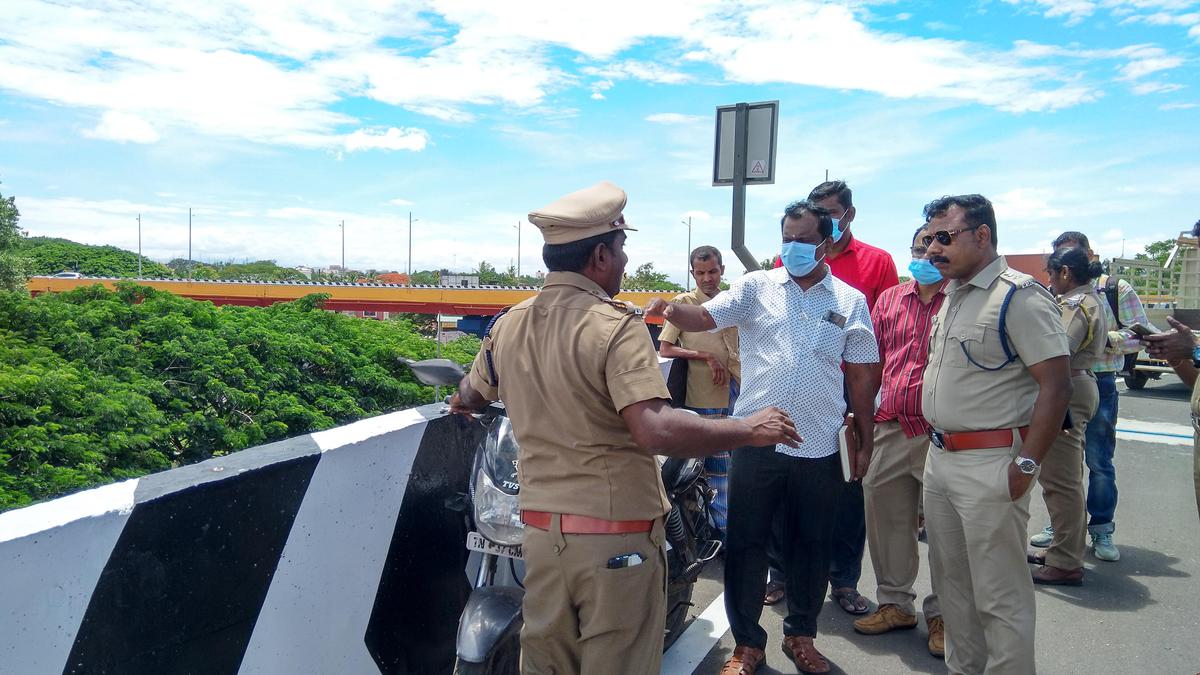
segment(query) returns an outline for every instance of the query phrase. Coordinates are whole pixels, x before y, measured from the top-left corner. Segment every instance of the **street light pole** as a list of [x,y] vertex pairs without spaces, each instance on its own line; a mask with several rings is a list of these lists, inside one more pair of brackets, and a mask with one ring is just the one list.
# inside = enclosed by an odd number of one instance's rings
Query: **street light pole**
[[188,279],[191,280],[193,275],[192,248],[192,208],[189,206],[188,237]]
[[685,268],[685,290],[690,292],[690,286],[691,276],[690,272],[691,252],[692,217],[690,215],[686,221],[681,221],[681,223],[686,225],[688,229],[687,252],[687,265]]
[[408,214],[409,223],[408,228],[408,253],[407,274],[409,278],[409,286],[413,285],[412,282],[412,243],[413,223],[419,220],[412,217],[412,213],[411,210]]
[[341,272],[344,277],[346,272],[345,259],[345,224],[343,219],[340,224],[341,232]]
[[138,229],[138,267],[137,275],[140,280],[142,274],[142,247],[141,224],[141,216],[139,212],[137,217]]
[[521,275],[520,271],[521,263],[521,229],[522,221],[519,220],[516,226],[515,226],[518,232],[518,247],[516,265],[517,278],[518,282]]

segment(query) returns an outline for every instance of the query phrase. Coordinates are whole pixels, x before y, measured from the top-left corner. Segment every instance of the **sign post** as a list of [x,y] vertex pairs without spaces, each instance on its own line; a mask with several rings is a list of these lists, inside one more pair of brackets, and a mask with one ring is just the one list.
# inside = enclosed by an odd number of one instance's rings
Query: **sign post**
[[731,248],[749,272],[759,269],[759,263],[745,246],[745,189],[748,184],[774,184],[779,101],[769,101],[721,106],[716,109],[716,128],[713,173],[713,186],[731,185],[733,189]]

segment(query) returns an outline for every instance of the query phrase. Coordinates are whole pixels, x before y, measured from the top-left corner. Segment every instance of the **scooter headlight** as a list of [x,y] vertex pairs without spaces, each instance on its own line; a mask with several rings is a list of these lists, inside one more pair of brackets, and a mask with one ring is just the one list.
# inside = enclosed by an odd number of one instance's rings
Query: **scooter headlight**
[[512,546],[521,545],[523,538],[523,526],[521,522],[517,495],[511,495],[500,489],[494,484],[488,472],[482,466],[477,469],[475,484],[474,501],[475,524],[480,534],[495,543]]

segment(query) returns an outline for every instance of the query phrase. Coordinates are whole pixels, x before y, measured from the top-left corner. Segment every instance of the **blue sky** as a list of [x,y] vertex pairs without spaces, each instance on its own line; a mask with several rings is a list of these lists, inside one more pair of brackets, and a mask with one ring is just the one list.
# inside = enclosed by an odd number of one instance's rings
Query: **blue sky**
[[[693,245],[712,243],[726,252],[731,274],[740,272],[729,251],[730,190],[710,186],[714,108],[729,103],[779,99],[781,106],[777,182],[748,188],[747,245],[758,259],[777,251],[778,215],[789,200],[802,197],[829,172],[855,188],[857,237],[890,250],[903,267],[922,204],[945,193],[981,192],[996,202],[1002,252],[1041,251],[1059,230],[1082,229],[1105,257],[1138,251],[1150,241],[1172,237],[1200,218],[1200,2],[1181,0],[987,0],[976,2],[539,2],[521,1],[278,3],[92,1],[81,5],[9,0],[0,36],[0,193],[15,195],[28,233],[136,248],[136,214],[143,214],[143,252],[162,260],[187,254],[187,208],[194,208],[193,256],[203,260],[277,259],[281,264],[322,266],[340,262],[340,220],[346,220],[346,263],[355,268],[405,269],[408,212],[415,214],[413,268],[472,268],[482,259],[504,269],[517,257],[517,224],[530,211],[569,191],[608,178],[629,192],[630,265],[651,262],[682,282],[690,214]],[[541,270],[539,236],[527,222],[523,228],[522,272]]]

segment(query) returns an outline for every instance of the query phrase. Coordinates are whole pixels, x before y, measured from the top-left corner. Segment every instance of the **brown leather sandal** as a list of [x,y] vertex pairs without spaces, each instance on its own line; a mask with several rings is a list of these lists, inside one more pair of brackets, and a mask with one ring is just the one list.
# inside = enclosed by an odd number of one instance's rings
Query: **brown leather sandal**
[[744,645],[737,645],[731,657],[720,671],[720,675],[752,675],[765,659],[765,652],[761,649]]
[[786,636],[782,645],[783,653],[790,658],[801,673],[812,675],[827,673],[832,669],[825,657],[815,648],[812,637],[802,636]]

